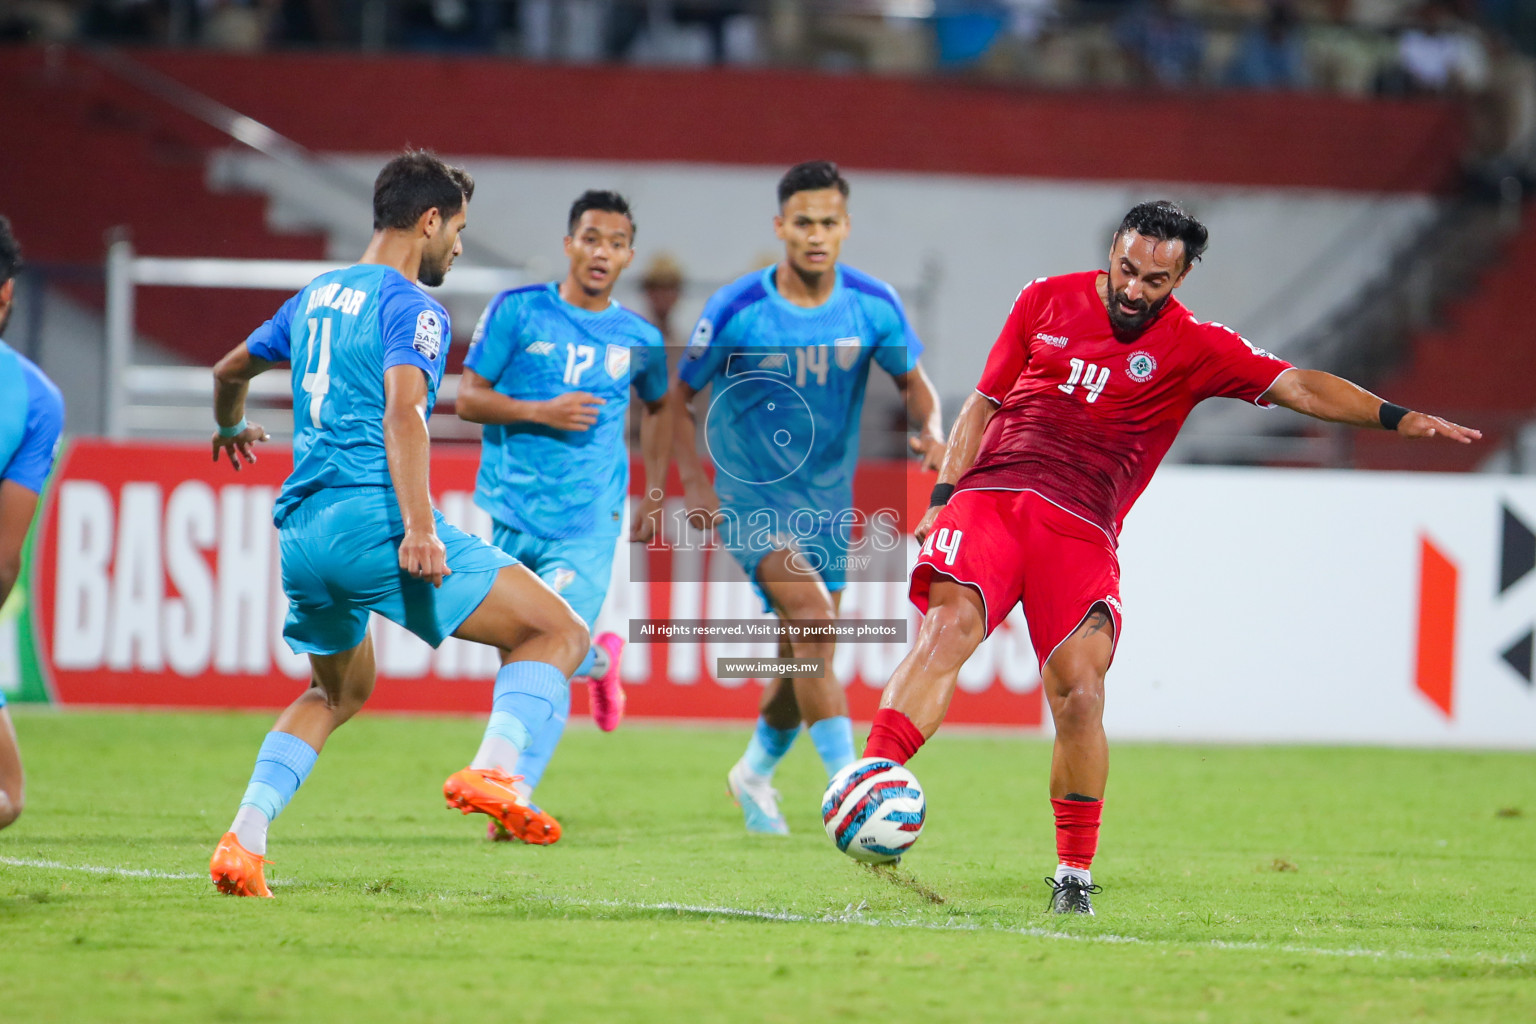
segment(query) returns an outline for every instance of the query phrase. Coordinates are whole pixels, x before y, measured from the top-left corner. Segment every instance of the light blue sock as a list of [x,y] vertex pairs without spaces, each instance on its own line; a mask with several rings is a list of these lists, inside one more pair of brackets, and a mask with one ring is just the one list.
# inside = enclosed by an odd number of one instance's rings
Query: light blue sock
[[560,699],[553,706],[551,716],[540,730],[524,748],[517,762],[517,772],[523,776],[523,782],[519,785],[530,792],[538,785],[563,734],[569,716],[571,700],[569,685],[564,690]]
[[595,647],[589,647],[587,654],[579,667],[573,674],[573,676],[590,676],[594,668],[599,653]]
[[772,727],[760,716],[743,759],[747,769],[758,775],[771,776],[776,766],[791,748],[800,731],[798,723],[793,729],[784,730]]
[[818,721],[810,725],[807,730],[827,771],[829,778],[856,760],[851,723],[849,716],[837,716]]
[[[477,769],[498,769],[512,774],[520,767],[523,752],[529,749],[559,707],[569,707],[569,685],[562,673],[552,664],[521,660],[504,665],[497,673],[493,699],[493,707],[482,742],[470,766]],[[552,753],[553,743],[547,750]]]
[[533,737],[538,735],[560,703],[569,701],[569,685],[566,677],[555,665],[533,661],[517,661],[503,666],[496,675],[490,731],[500,729],[499,733],[516,745],[520,751],[527,750]]
[[269,821],[275,818],[292,798],[313,767],[318,756],[316,750],[300,738],[284,732],[272,731],[267,734],[260,748],[250,782],[241,802],[242,807],[247,805],[257,808]]

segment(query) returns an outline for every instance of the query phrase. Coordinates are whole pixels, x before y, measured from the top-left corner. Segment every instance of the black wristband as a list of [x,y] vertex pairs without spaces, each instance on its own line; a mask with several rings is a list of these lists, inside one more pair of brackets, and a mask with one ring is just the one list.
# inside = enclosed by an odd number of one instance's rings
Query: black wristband
[[1378,417],[1381,424],[1386,430],[1395,432],[1403,418],[1411,411],[1407,408],[1390,402],[1383,402],[1378,413]]
[[930,500],[930,507],[937,507],[945,505],[949,501],[955,490],[955,484],[939,483],[933,489]]

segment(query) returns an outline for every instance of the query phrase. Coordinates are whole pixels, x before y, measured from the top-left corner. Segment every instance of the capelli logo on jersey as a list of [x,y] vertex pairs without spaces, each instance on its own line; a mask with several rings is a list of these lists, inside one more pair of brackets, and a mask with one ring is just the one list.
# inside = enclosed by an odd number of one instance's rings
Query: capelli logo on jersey
[[1060,336],[1052,335],[1041,332],[1037,332],[1034,336],[1034,340],[1038,340],[1057,348],[1063,348],[1068,344],[1069,340],[1066,336]]
[[1127,369],[1127,375],[1134,381],[1138,383],[1144,383],[1151,379],[1158,367],[1155,358],[1145,351],[1138,351],[1128,356]]

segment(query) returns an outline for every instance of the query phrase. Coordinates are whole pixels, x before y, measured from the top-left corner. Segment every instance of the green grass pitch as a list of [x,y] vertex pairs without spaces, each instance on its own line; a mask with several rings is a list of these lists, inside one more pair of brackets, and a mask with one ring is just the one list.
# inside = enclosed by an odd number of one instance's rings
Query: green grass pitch
[[892,878],[837,855],[819,826],[822,771],[804,740],[779,772],[792,837],[747,837],[722,781],[747,736],[744,729],[630,726],[610,735],[573,727],[538,797],[565,825],[565,839],[549,849],[487,843],[482,819],[445,810],[439,786],[475,749],[482,724],[472,719],[364,716],[339,732],[271,836],[273,901],[220,897],[205,876],[208,855],[233,814],[269,714],[63,714],[12,708],[29,773],[27,813],[0,837],[0,1020],[7,1021],[780,1021],[1508,1021],[1536,1019],[1536,757],[1528,754],[1119,744],[1116,748],[1096,879],[1104,885],[1096,919],[1056,919],[1044,913],[1055,848],[1044,790],[1049,748],[1044,742],[960,733],[940,735],[912,764],[930,797],[926,834]]

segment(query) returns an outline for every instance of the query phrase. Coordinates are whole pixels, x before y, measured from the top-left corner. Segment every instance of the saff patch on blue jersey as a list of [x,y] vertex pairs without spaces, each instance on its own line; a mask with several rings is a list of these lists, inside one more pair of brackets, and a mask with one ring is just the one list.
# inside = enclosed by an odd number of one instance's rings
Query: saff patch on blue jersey
[[442,321],[432,310],[423,310],[418,314],[412,347],[425,358],[429,360],[436,360],[441,347],[442,333]]

